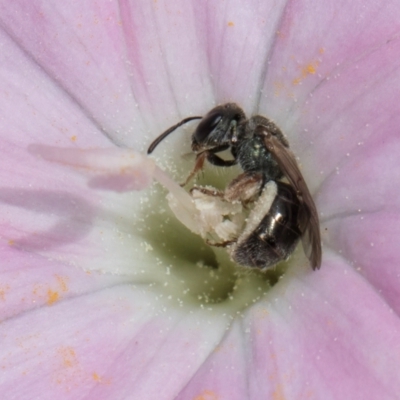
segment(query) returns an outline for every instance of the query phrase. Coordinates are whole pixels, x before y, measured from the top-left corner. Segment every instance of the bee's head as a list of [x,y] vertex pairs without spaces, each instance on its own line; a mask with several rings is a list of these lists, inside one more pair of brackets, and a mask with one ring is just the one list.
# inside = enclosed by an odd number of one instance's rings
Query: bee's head
[[236,136],[236,128],[239,122],[245,119],[245,116],[242,110],[234,103],[228,103],[216,107],[203,117],[192,136],[192,150],[196,153],[206,150],[217,149],[221,148],[221,150],[230,147]]

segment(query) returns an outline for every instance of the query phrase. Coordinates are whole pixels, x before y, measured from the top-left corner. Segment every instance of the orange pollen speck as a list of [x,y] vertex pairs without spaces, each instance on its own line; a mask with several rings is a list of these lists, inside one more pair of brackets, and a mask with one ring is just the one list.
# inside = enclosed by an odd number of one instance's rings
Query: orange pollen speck
[[95,372],[94,372],[92,376],[95,381],[97,382],[101,382],[101,379],[99,375]]
[[59,300],[59,293],[50,289],[49,289],[47,293],[47,304],[50,305],[54,304],[55,302]]
[[297,85],[301,83],[308,75],[314,75],[317,71],[317,69],[319,65],[319,61],[317,61],[310,63],[302,68],[300,76],[292,80],[293,85]]
[[234,22],[230,21],[229,20],[228,25],[229,27],[233,27],[234,26]]
[[293,85],[298,85],[301,81],[301,79],[299,78],[293,80]]
[[5,286],[0,288],[0,300],[4,301],[5,299],[5,295],[8,290],[9,290],[9,286],[7,285]]
[[306,69],[307,73],[311,74],[315,74],[316,73],[316,69],[314,65],[310,64],[307,67],[306,65]]
[[64,347],[59,349],[59,353],[62,358],[62,360],[64,367],[72,367],[77,362],[76,358],[76,354],[74,349],[69,347]]
[[74,135],[69,139],[74,142],[75,142],[77,138],[77,137],[78,136]]
[[200,395],[196,396],[193,400],[218,400],[218,396],[212,391],[208,390],[204,390]]
[[56,278],[58,282],[62,292],[66,292],[68,291],[67,280],[68,282],[68,277],[64,277],[56,275]]
[[284,400],[287,398],[284,396],[284,392],[281,384],[278,384],[275,390],[272,394],[272,399],[275,400]]

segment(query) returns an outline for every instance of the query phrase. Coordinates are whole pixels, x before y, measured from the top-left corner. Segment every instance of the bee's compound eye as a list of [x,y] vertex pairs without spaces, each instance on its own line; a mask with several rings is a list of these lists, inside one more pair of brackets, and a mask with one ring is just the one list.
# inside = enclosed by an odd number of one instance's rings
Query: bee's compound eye
[[219,123],[222,119],[222,115],[219,111],[215,111],[208,114],[202,119],[193,135],[194,142],[200,143],[205,142],[209,136]]

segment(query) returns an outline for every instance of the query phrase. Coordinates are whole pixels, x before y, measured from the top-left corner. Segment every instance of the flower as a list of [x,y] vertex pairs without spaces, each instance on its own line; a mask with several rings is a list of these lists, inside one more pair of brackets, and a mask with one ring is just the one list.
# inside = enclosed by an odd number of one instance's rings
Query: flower
[[[0,299],[1,308],[0,389],[1,398],[125,399],[357,399],[396,398],[399,388],[400,340],[397,205],[398,146],[399,40],[399,5],[397,1],[340,3],[336,2],[188,2],[63,2],[1,1],[1,106],[0,141],[3,156],[0,177],[1,230]],[[322,269],[316,272],[298,262],[272,287],[254,273],[238,283],[229,268],[223,275],[195,263],[201,255],[208,265],[222,260],[178,223],[170,220],[157,188],[138,193],[97,190],[111,181],[95,179],[89,187],[86,175],[36,156],[44,147],[100,150],[107,153],[113,147],[143,151],[152,138],[183,117],[207,112],[215,103],[238,101],[248,115],[257,112],[270,116],[286,132],[320,212],[324,249]],[[207,299],[214,292],[228,294]],[[178,133],[170,142],[181,143]]]

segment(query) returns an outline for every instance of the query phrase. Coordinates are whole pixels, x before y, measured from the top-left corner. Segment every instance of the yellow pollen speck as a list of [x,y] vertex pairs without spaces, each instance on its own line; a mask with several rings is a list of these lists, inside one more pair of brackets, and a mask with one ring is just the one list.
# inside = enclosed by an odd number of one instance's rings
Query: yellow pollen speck
[[234,26],[234,22],[230,21],[229,20],[228,25],[229,27],[233,27]]
[[59,293],[50,289],[49,289],[47,293],[47,304],[50,305],[54,304],[55,302],[59,300]]
[[64,367],[72,367],[77,362],[76,358],[76,354],[74,349],[70,347],[63,347],[58,350],[59,353],[62,358],[62,360]]
[[310,74],[315,74],[316,72],[316,67],[315,69],[314,65],[310,64],[307,66],[306,67],[306,72]]
[[62,292],[67,292],[68,290],[67,282],[69,278],[56,275],[56,279],[57,279],[59,285]]
[[9,241],[8,239],[8,244],[9,246],[13,246],[15,244],[14,240],[10,239]]
[[276,386],[275,390],[272,394],[272,399],[275,400],[284,400],[287,398],[284,395],[283,389],[281,385],[282,384],[280,384]]
[[293,85],[298,85],[301,81],[301,79],[299,78],[297,78],[293,80]]
[[6,286],[2,287],[0,287],[0,300],[4,301],[5,299],[5,295],[7,291],[8,293],[9,287],[7,284]]
[[285,88],[283,82],[279,81],[275,81],[273,85],[274,85],[274,92],[275,96],[279,96],[283,91]]
[[95,372],[92,374],[93,379],[97,382],[101,382],[101,379],[99,375]]
[[212,391],[208,390],[204,390],[200,395],[196,396],[193,400],[218,400],[218,396]]
[[77,137],[78,136],[74,135],[72,136],[71,136],[70,140],[74,142],[76,141]]
[[286,37],[287,35],[280,31],[276,31],[276,36],[282,39]]
[[317,68],[318,68],[320,62],[319,61],[315,61],[308,64],[301,69],[301,75],[298,77],[297,77],[292,81],[293,85],[297,85],[303,81],[308,75],[313,75],[317,72]]
[[111,380],[110,378],[107,378],[98,374],[97,372],[93,372],[91,376],[94,381],[100,383],[104,385],[110,385],[112,381]]

